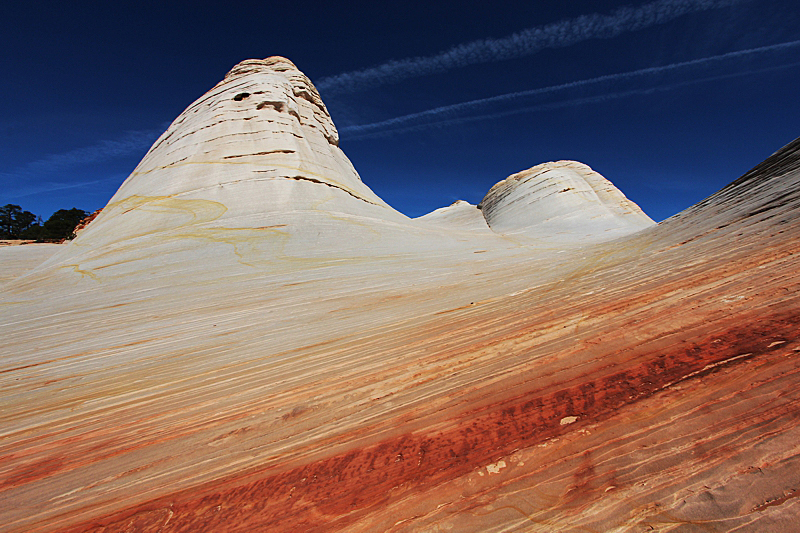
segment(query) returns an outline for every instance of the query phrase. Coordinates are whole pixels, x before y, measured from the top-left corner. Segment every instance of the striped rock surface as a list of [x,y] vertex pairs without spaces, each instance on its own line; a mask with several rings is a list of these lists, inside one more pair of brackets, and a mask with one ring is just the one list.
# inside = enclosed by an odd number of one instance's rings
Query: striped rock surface
[[522,172],[515,174],[493,186],[481,202],[481,209],[488,224],[494,231],[505,233],[525,233],[540,239],[561,242],[576,239],[609,240],[650,226],[654,223],[635,203],[629,200],[609,181],[586,165],[573,161],[559,161],[541,164]]
[[[712,197],[657,225],[583,165],[564,161],[530,169],[551,189],[569,180],[584,192],[536,196],[531,178],[498,183],[479,208],[463,202],[411,220],[386,205],[364,185],[338,147],[334,126],[312,84],[286,59],[244,61],[175,121],[97,218],[66,246],[0,248],[0,264],[11,264],[19,276],[0,284],[0,532],[394,531],[795,531],[800,507],[800,324],[798,239],[800,232],[800,144],[797,140]],[[593,226],[558,213],[582,211],[604,222]],[[541,231],[540,221],[561,235]]]

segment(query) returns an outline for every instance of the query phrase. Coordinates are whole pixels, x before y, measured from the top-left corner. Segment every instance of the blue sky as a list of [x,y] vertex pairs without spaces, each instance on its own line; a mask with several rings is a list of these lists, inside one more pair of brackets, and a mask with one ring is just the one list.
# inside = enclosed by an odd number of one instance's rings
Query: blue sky
[[91,211],[104,205],[161,132],[188,105],[219,81],[232,66],[243,59],[282,55],[288,57],[316,83],[341,133],[341,146],[368,185],[393,206],[414,217],[462,198],[476,204],[494,183],[515,172],[549,160],[572,159],[588,163],[659,221],[712,194],[800,134],[800,10],[795,2],[781,0],[569,1],[516,2],[238,2],[234,3],[170,2],[27,2],[4,7],[0,31],[2,82],[0,93],[0,204],[15,203],[46,218],[56,209],[76,207]]

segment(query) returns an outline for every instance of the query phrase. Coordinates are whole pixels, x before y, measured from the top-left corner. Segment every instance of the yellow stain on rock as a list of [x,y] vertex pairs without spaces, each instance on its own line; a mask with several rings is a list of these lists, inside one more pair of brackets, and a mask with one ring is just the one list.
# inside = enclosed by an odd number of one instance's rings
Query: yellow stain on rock
[[210,222],[219,218],[227,211],[227,207],[221,203],[210,200],[196,199],[180,199],[173,196],[145,196],[133,195],[122,200],[109,204],[105,209],[110,211],[119,209],[124,214],[138,209],[153,213],[182,214],[192,217],[186,224]]

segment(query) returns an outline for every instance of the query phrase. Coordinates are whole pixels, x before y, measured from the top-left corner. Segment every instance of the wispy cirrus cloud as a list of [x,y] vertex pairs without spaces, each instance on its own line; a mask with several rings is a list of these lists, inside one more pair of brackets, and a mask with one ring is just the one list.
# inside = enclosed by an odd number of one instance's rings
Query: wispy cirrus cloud
[[437,54],[389,61],[375,67],[340,74],[321,79],[316,85],[325,96],[366,90],[379,86],[471,65],[513,59],[532,55],[542,50],[567,47],[591,39],[608,39],[627,33],[666,23],[688,14],[726,7],[751,0],[656,0],[640,6],[626,6],[616,9],[610,14],[590,14],[541,26],[526,29],[502,38],[478,40],[458,45]]
[[[613,92],[605,94],[531,106],[484,115],[461,117],[459,115],[499,104],[529,97],[550,94],[577,88],[636,79],[654,75],[684,70],[792,49],[800,47],[800,40],[736,51],[718,55],[665,65],[612,74],[540,88],[515,92],[448,105],[367,124],[355,125],[339,128],[340,133],[348,134],[345,140],[354,140],[414,130],[426,129],[431,127],[497,117],[537,110],[554,109],[578,103],[599,102],[639,94],[645,94],[678,87],[687,83],[676,83],[658,87]],[[690,83],[743,75],[752,71],[722,76],[715,76],[695,78]],[[792,63],[779,68],[795,65]]]
[[33,183],[23,183],[3,196],[7,198],[19,198],[23,197],[50,193],[72,189],[76,189],[93,186],[113,180],[120,181],[120,176],[115,176],[104,179],[99,179],[68,183],[50,181],[46,181]]
[[102,140],[92,145],[57,154],[50,154],[27,164],[20,169],[26,173],[43,172],[50,172],[79,165],[103,161],[140,152],[149,148],[163,130],[144,130],[142,131],[130,131],[123,134],[120,138],[111,140]]
[[[108,181],[112,178],[76,181],[47,180],[49,176],[82,166],[144,152],[151,146],[164,128],[147,130],[129,131],[122,134],[119,138],[102,140],[94,144],[60,153],[47,155],[13,169],[0,172],[0,183],[3,183],[4,197],[15,198],[89,186]],[[116,175],[112,179],[118,180],[120,176]]]

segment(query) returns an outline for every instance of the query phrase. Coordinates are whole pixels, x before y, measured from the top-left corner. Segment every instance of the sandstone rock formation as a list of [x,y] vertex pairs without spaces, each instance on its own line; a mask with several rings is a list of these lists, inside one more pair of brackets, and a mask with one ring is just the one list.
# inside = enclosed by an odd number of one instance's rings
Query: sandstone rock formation
[[613,184],[586,165],[572,161],[561,161],[541,164],[522,172],[513,175],[492,187],[481,203],[481,208],[489,227],[500,233],[528,233],[544,239],[560,242],[576,239],[607,240],[640,230],[653,224],[652,220],[634,203],[627,199]]
[[[311,82],[283,57],[244,61],[175,120],[100,214],[70,243],[27,256],[32,262],[0,286],[2,347],[0,357],[0,532],[393,531],[795,531],[800,499],[800,359],[797,238],[800,231],[800,141],[794,142],[712,197],[656,226],[604,178],[576,162],[546,163],[502,181],[476,207],[463,201],[413,220],[387,206],[360,179],[338,146],[337,131]],[[0,263],[19,265],[28,246],[11,256],[0,247]]]

